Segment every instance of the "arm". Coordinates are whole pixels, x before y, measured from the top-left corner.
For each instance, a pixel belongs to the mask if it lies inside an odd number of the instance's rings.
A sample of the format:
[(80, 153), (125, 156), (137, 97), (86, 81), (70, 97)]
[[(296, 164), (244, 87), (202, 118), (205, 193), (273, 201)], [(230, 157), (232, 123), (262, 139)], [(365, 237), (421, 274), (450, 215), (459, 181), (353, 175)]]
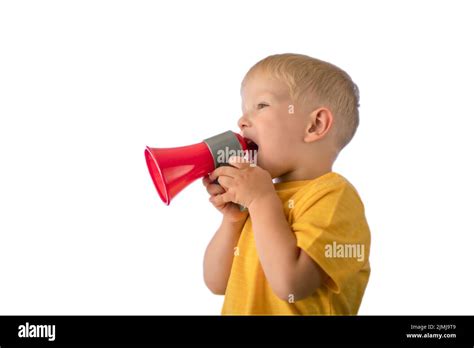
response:
[(245, 222), (245, 220), (234, 222), (224, 217), (219, 228), (210, 242), (206, 250), (204, 258), (204, 280), (208, 288), (215, 294), (224, 294), (227, 286), (234, 255), (234, 249), (237, 245), (241, 230)]
[(214, 183), (209, 177), (204, 177), (203, 183), (210, 196), (209, 200), (214, 206), (218, 210), (223, 214), (222, 222), (219, 228), (211, 240), (206, 250), (204, 258), (203, 270), (204, 280), (207, 287), (215, 294), (224, 294), (227, 286), (234, 255), (234, 249), (237, 244), (241, 230), (248, 214), (247, 212), (242, 212), (237, 205), (231, 202), (220, 202), (215, 198), (219, 195), (225, 193), (225, 189), (221, 186)]
[(319, 267), (304, 251), (297, 247), (296, 238), (286, 220), (280, 200), (274, 191), (257, 198), (250, 204), (249, 208), (256, 245), (262, 267), (271, 286), (276, 295), (283, 300), (293, 299), (297, 301), (311, 295), (322, 283), (322, 271)]

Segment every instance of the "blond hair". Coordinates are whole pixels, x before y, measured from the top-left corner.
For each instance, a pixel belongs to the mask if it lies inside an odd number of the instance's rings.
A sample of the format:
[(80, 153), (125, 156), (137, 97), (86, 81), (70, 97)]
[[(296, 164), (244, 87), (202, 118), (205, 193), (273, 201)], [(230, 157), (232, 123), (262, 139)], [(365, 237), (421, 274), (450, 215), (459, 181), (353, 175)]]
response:
[(286, 53), (268, 56), (255, 64), (247, 73), (242, 82), (242, 86), (253, 72), (260, 71), (268, 73), (273, 77), (283, 82), (288, 86), (291, 99), (313, 108), (326, 107), (333, 113), (337, 139), (340, 149), (347, 145), (353, 137), (359, 124), (359, 91), (357, 86), (346, 72), (332, 64), (306, 55)]

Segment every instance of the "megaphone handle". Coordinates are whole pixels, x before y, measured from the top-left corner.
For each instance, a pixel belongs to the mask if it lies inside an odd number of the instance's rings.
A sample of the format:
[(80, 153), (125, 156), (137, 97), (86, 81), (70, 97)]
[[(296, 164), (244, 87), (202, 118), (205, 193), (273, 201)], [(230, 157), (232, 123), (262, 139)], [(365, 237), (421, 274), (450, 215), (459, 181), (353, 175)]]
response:
[[(242, 212), (249, 210), (246, 208), (248, 207), (242, 206), (244, 205), (236, 204), (239, 206), (239, 210)], [(217, 179), (212, 182), (214, 184), (220, 185)]]

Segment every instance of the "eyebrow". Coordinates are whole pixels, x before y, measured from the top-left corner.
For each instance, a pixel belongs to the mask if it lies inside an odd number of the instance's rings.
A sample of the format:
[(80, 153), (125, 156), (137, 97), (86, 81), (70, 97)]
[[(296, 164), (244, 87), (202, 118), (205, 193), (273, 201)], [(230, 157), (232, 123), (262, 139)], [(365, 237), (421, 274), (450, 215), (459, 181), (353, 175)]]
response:
[[(281, 95), (280, 97), (278, 94), (271, 92), (264, 92), (256, 95), (255, 100), (261, 100), (263, 99), (265, 101), (279, 101), (283, 99)], [(243, 101), (243, 96), (242, 99)]]

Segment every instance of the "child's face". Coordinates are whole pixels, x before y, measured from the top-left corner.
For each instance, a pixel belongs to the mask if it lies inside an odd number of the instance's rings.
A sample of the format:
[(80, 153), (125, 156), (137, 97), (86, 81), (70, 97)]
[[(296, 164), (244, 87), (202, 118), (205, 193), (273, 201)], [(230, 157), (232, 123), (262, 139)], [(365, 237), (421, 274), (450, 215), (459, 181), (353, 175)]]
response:
[(257, 165), (269, 171), (273, 178), (281, 176), (295, 169), (299, 152), (303, 150), (303, 142), (305, 127), (305, 119), (302, 114), (305, 110), (299, 110), (297, 105), (293, 104), (289, 94), (288, 87), (283, 83), (261, 72), (254, 72), (246, 81), (241, 91), (243, 115), (238, 122), (242, 135), (250, 139), (258, 145)]

